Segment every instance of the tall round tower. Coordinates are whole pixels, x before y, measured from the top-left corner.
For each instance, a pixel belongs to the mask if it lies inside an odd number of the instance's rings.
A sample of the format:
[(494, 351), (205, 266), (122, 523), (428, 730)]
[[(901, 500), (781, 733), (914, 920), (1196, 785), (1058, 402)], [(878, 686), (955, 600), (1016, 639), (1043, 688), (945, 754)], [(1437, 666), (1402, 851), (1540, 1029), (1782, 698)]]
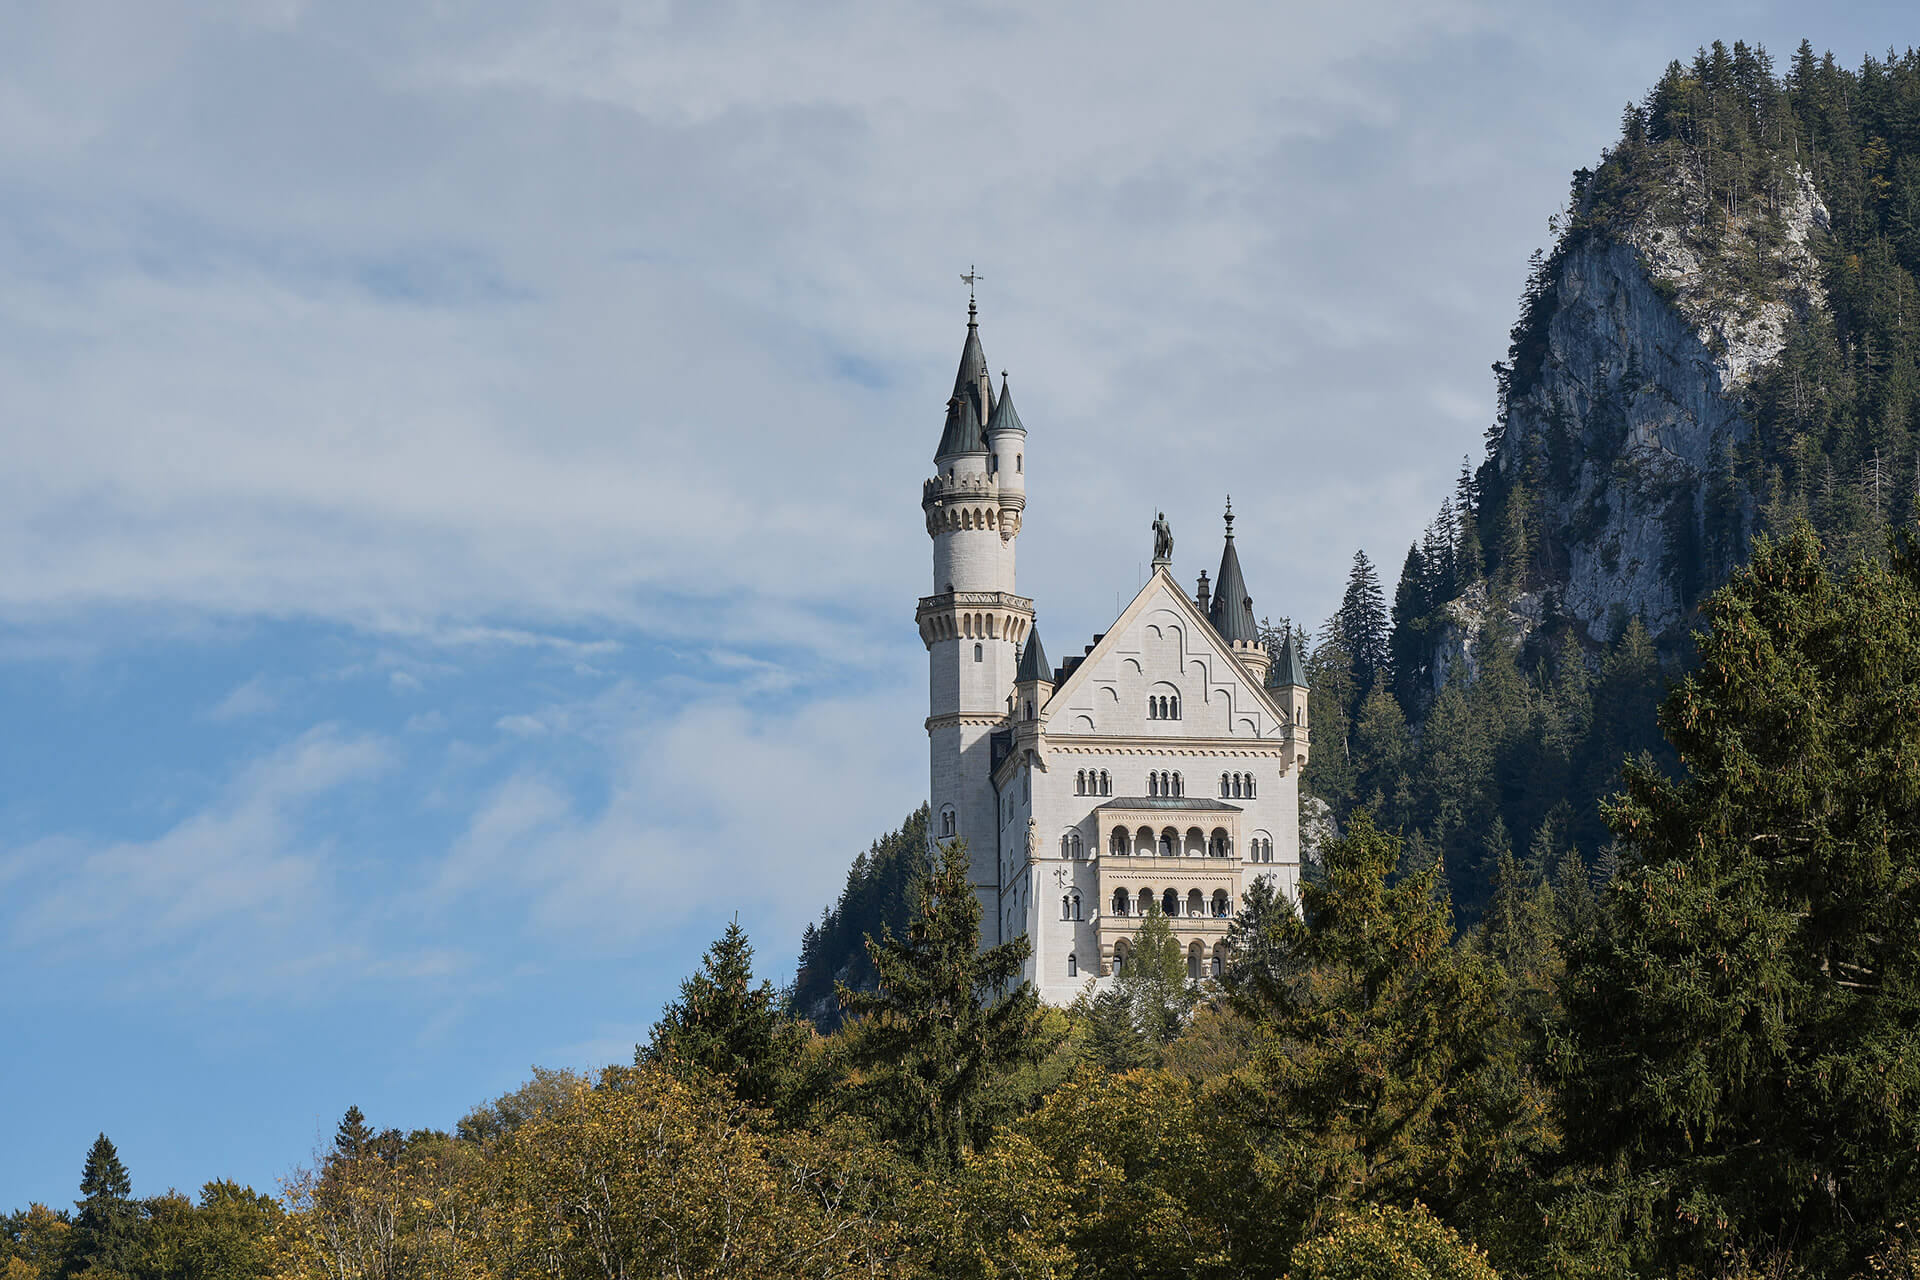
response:
[(995, 397), (978, 334), (977, 309), (970, 299), (966, 340), (935, 459), (935, 475), (923, 485), (923, 510), (933, 546), (933, 593), (920, 600), (916, 618), (929, 653), (930, 829), (933, 840), (966, 839), (970, 854), (972, 883), (982, 903), (982, 921), (998, 921), (999, 816), (992, 783), (991, 734), (1006, 721), (1016, 673), (1018, 647), (1032, 626), (1032, 602), (1015, 594), (1015, 545), (1024, 504), (1025, 430), (1006, 395)]

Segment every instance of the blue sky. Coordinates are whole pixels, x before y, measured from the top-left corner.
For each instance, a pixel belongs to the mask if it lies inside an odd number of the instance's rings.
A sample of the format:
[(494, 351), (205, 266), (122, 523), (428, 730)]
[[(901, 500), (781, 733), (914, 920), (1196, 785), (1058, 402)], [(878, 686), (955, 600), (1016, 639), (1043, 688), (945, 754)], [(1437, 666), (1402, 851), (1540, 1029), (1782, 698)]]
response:
[(1315, 622), (1331, 609), (1356, 546), (1393, 571), (1490, 419), (1492, 379), (1527, 266), (1576, 166), (1590, 164), (1666, 62), (1717, 36), (1763, 41), (1783, 61), (1803, 33), (1849, 62), (1908, 38), (1895, 6), (1546, 6), (1454, 0), (1300, 6), (240, 3), (14, 5), (0, 21), (0, 753), (0, 1082), (14, 1105), (0, 1157), (0, 1207), (70, 1200), (92, 1135), (114, 1137), (142, 1195), (228, 1176), (271, 1188), (352, 1103), (379, 1125), (443, 1126), (542, 1066), (622, 1061), (709, 940), (737, 913), (777, 981), (853, 855), (923, 797), (924, 661), (911, 616), (929, 569), (917, 502), (964, 332), (960, 272), (977, 263), (987, 357), (1010, 372), (1032, 440), (1020, 580), (1061, 651), (1100, 628), (1136, 583), (1154, 509), (1170, 513), (1186, 575), (1208, 565), (1229, 490), (1257, 609)]

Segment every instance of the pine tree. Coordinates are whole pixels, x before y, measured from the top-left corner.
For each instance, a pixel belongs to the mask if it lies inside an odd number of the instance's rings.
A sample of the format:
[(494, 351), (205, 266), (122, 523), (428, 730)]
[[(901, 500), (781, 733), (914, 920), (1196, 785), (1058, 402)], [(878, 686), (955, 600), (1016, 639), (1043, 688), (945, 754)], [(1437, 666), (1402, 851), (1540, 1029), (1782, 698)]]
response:
[(83, 1166), (79, 1199), (64, 1270), (68, 1277), (84, 1273), (113, 1275), (127, 1273), (137, 1248), (140, 1224), (140, 1207), (131, 1200), (131, 1179), (112, 1142), (102, 1132), (89, 1150)]
[(1601, 922), (1568, 956), (1568, 1028), (1559, 1052), (1569, 1150), (1592, 1173), (1560, 1218), (1605, 1265), (1663, 1274), (1730, 1252), (1781, 1256), (1773, 1266), (1815, 1276), (1857, 1275), (1891, 1223), (1920, 1200), (1920, 1109), (1920, 933), (1920, 727), (1920, 555), (1909, 545), (1889, 564), (1861, 563), (1836, 580), (1813, 533), (1804, 526), (1785, 542), (1761, 541), (1752, 562), (1709, 600), (1697, 671), (1668, 697), (1660, 720), (1687, 770), (1680, 780), (1642, 764), (1628, 768), (1628, 796), (1608, 814), (1624, 859)]
[(744, 931), (735, 919), (705, 954), (699, 971), (682, 982), (678, 998), (666, 1006), (646, 1045), (636, 1048), (635, 1065), (662, 1065), (679, 1072), (724, 1078), (737, 1096), (761, 1106), (773, 1106), (781, 1090), (783, 1075), (798, 1055), (805, 1032), (781, 1011), (779, 996), (767, 980), (753, 987), (752, 948)]
[(1457, 531), (1455, 560), (1458, 586), (1463, 587), (1481, 578), (1483, 556), (1479, 528), (1479, 493), (1469, 459), (1463, 458), (1454, 493), (1455, 526)]
[(1419, 546), (1410, 546), (1397, 585), (1391, 612), (1388, 648), (1394, 694), (1407, 718), (1416, 718), (1423, 713), (1429, 691), (1431, 651), (1430, 616), (1436, 604), (1429, 594), (1426, 563)]
[(1363, 550), (1356, 551), (1341, 605), (1324, 627), (1325, 638), (1343, 651), (1349, 659), (1354, 700), (1345, 708), (1350, 717), (1356, 713), (1359, 702), (1389, 668), (1389, 628), (1384, 598), (1375, 569)]
[(1258, 882), (1229, 931), (1234, 957), (1223, 983), (1238, 1012), (1273, 1029), (1276, 1045), (1215, 1089), (1218, 1100), (1269, 1159), (1262, 1169), (1263, 1212), (1297, 1213), (1297, 1222), (1342, 1203), (1403, 1204), (1419, 1198), (1452, 1222), (1505, 1199), (1542, 1137), (1512, 1093), (1519, 1078), (1507, 1063), (1489, 1064), (1486, 1051), (1499, 1017), (1495, 977), (1479, 957), (1454, 945), (1451, 911), (1438, 891), (1439, 867), (1392, 881), (1400, 844), (1359, 811), (1343, 836), (1327, 845), (1323, 881), (1301, 886), (1299, 907)]
[(1114, 989), (1126, 1002), (1139, 1037), (1158, 1052), (1177, 1039), (1193, 1007), (1198, 993), (1187, 984), (1185, 955), (1158, 903), (1150, 903), (1131, 940), (1125, 967), (1114, 978)]
[(375, 1132), (367, 1125), (363, 1112), (355, 1105), (350, 1105), (337, 1126), (334, 1141), (334, 1153), (341, 1158), (350, 1161), (359, 1158), (366, 1150), (373, 1139)]
[(995, 1075), (1017, 1064), (1037, 1060), (1045, 1050), (1035, 1030), (1036, 992), (1020, 976), (1030, 945), (1025, 936), (986, 949), (979, 948), (981, 906), (968, 880), (966, 841), (953, 839), (942, 846), (933, 876), (920, 886), (911, 920), (904, 938), (885, 929), (878, 940), (868, 938), (867, 951), (878, 978), (877, 990), (865, 993), (840, 984), (837, 994), (848, 1016), (860, 1019), (850, 1057), (868, 1075), (860, 1094), (881, 1130), (924, 1166), (952, 1166), (986, 1139), (996, 1118), (988, 1104)]

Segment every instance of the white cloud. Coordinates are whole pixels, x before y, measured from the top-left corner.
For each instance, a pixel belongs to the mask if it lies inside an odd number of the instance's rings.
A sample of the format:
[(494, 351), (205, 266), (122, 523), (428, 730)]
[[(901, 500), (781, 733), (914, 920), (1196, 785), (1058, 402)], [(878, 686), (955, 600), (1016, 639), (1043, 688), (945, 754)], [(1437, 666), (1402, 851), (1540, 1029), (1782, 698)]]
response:
[(790, 938), (836, 892), (848, 861), (875, 835), (898, 824), (924, 791), (923, 736), (911, 714), (912, 694), (892, 687), (848, 696), (818, 698), (776, 708), (738, 697), (712, 697), (690, 703), (664, 719), (644, 721), (634, 712), (567, 711), (552, 719), (596, 723), (607, 775), (591, 789), (600, 799), (583, 803), (568, 783), (531, 766), (506, 780), (481, 802), (441, 865), (435, 895), (443, 906), (472, 894), (512, 901), (535, 936), (619, 943), (738, 909), (773, 928), (772, 959), (783, 959)]
[(265, 714), (277, 708), (279, 701), (272, 691), (268, 678), (262, 674), (255, 676), (232, 690), (208, 712), (209, 718), (218, 721), (234, 720)]
[(0, 938), (56, 968), (108, 965), (132, 985), (191, 983), (254, 989), (281, 973), (331, 967), (346, 958), (364, 964), (364, 951), (339, 932), (339, 868), (327, 841), (304, 836), (302, 817), (325, 797), (391, 769), (395, 757), (381, 740), (322, 725), (238, 769), (214, 802), (151, 839), (98, 841), (72, 835), (40, 839), (0, 855), (0, 879), (11, 883), (0, 919)]

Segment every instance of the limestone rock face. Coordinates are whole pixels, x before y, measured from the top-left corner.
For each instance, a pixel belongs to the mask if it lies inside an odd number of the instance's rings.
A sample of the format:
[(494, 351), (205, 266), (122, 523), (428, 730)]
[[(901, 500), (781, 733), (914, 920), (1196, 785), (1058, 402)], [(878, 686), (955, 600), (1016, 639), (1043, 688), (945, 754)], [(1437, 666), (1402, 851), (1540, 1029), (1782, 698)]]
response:
[(1327, 802), (1302, 790), (1299, 797), (1300, 817), (1300, 858), (1302, 867), (1319, 864), (1322, 859), (1321, 851), (1328, 842), (1338, 838), (1339, 832), (1332, 809)]
[[(1671, 179), (1673, 199), (1623, 230), (1571, 232), (1549, 278), (1544, 357), (1508, 399), (1508, 425), (1496, 462), (1502, 476), (1535, 475), (1541, 501), (1540, 538), (1545, 539), (1543, 605), (1566, 614), (1594, 642), (1609, 642), (1635, 613), (1657, 639), (1684, 632), (1690, 610), (1682, 560), (1701, 535), (1708, 482), (1717, 457), (1750, 434), (1741, 391), (1782, 352), (1794, 315), (1826, 306), (1812, 244), (1828, 217), (1805, 171), (1798, 169), (1777, 207), (1725, 219), (1714, 253), (1705, 254), (1683, 229), (1701, 224), (1704, 198), (1684, 171)], [(1440, 638), (1435, 666), (1471, 660), (1474, 602), (1463, 598), (1454, 628)], [(1729, 262), (1754, 263), (1740, 278), (1769, 282), (1760, 288), (1735, 283)]]

